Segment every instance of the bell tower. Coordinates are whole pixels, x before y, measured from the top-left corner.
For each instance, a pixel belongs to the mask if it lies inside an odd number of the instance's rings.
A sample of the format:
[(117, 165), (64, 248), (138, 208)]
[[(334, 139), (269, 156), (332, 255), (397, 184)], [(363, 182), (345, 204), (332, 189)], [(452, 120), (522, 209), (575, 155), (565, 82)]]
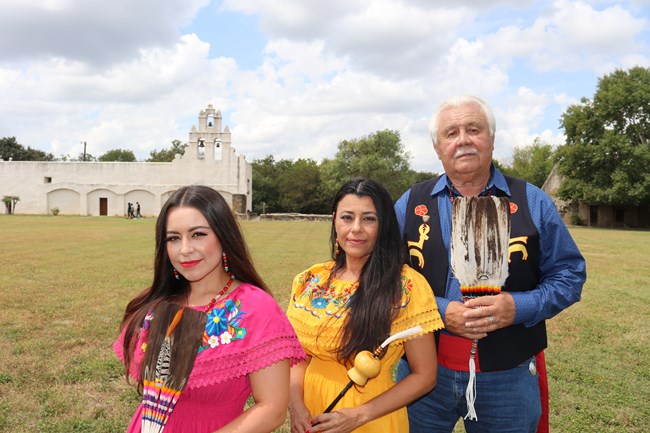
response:
[(227, 125), (222, 131), (222, 115), (220, 110), (215, 110), (210, 103), (206, 109), (200, 111), (198, 118), (198, 129), (194, 125), (190, 132), (188, 147), (185, 153), (187, 156), (210, 161), (219, 161), (223, 160), (229, 156), (231, 152), (231, 134)]
[(226, 126), (222, 127), (222, 113), (209, 104), (206, 109), (200, 110), (198, 118), (198, 127), (194, 124), (190, 130), (188, 144), (183, 155), (176, 155), (174, 162), (183, 166), (182, 172), (186, 174), (183, 183), (202, 184), (213, 187), (223, 195), (231, 204), (234, 211), (240, 214), (244, 214), (251, 210), (252, 200), (252, 165), (247, 162), (244, 155), (237, 155), (232, 145), (230, 129)]

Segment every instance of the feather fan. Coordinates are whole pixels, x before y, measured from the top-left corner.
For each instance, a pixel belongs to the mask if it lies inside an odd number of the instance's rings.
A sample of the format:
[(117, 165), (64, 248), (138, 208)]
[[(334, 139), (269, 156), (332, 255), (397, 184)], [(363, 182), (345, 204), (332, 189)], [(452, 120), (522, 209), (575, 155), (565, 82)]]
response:
[[(507, 198), (488, 196), (484, 197), (456, 197), (452, 209), (451, 265), (454, 275), (459, 280), (463, 302), (470, 298), (499, 294), (508, 276), (508, 249), (510, 233), (510, 221), (509, 202)], [(469, 364), (470, 377), (466, 393), (468, 412), (465, 418), (477, 420), (474, 404), (476, 396), (475, 367), (475, 357), (478, 341), (474, 339), (470, 355)]]
[(162, 301), (154, 309), (143, 365), (142, 376), (143, 380), (142, 417), (141, 433), (159, 433), (163, 431), (189, 377), (202, 339), (207, 317), (203, 312), (180, 307), (176, 304)]

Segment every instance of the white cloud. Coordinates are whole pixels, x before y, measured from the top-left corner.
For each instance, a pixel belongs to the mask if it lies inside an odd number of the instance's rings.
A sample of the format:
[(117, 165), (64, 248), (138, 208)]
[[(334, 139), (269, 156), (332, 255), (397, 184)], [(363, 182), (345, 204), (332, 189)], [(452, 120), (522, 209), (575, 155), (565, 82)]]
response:
[(495, 158), (502, 160), (507, 159), (515, 147), (523, 147), (532, 144), (535, 138), (539, 136), (538, 129), (545, 110), (553, 98), (544, 94), (539, 94), (528, 88), (522, 87), (518, 89), (517, 95), (509, 98), (506, 102), (505, 108), (496, 108), (494, 111), (497, 118), (497, 127), (495, 145)]
[[(491, 58), (508, 60), (514, 57), (527, 57), (532, 67), (542, 71), (570, 71), (590, 69), (599, 72), (603, 71), (603, 63), (619, 64), (624, 57), (633, 53), (647, 52), (647, 42), (638, 41), (638, 36), (648, 28), (648, 19), (634, 17), (631, 12), (618, 5), (609, 6), (599, 10), (582, 1), (556, 0), (545, 13), (528, 26), (506, 26), (494, 33), (484, 37), (488, 54)], [(648, 56), (637, 56), (645, 59), (644, 63), (648, 62)]]
[(55, 57), (78, 60), (93, 65), (105, 65), (115, 62), (122, 62), (137, 55), (140, 49), (163, 46), (174, 42), (179, 36), (178, 27), (187, 23), (208, 0), (172, 0), (160, 2), (152, 0), (129, 1), (125, 0), (50, 0), (45, 2), (38, 0), (0, 1), (0, 60), (15, 61)]
[[(186, 140), (200, 110), (210, 104), (224, 112), (224, 122), (233, 132), (233, 146), (250, 160), (272, 154), (277, 158), (332, 158), (340, 140), (360, 137), (385, 128), (399, 130), (406, 148), (412, 153), (414, 169), (441, 171), (427, 132), (427, 121), (436, 104), (452, 94), (469, 93), (484, 97), (496, 111), (498, 156), (506, 156), (513, 146), (530, 144), (536, 136), (555, 145), (563, 139), (556, 120), (567, 106), (590, 94), (580, 94), (561, 81), (566, 71), (590, 81), (615, 69), (650, 64), (647, 11), (640, 2), (595, 2), (560, 0), (555, 2), (500, 0), (433, 1), (373, 0), (287, 0), (279, 3), (266, 0), (171, 0), (165, 2), (118, 0), (108, 3), (97, 0), (2, 0), (0, 8), (0, 136), (15, 136), (20, 143), (55, 153), (78, 155), (81, 141), (88, 141), (88, 151), (97, 157), (111, 148), (131, 148), (141, 160), (152, 150), (168, 147), (172, 139)], [(234, 13), (251, 14), (267, 42), (258, 68), (243, 70), (235, 58), (214, 57), (206, 35), (196, 28), (183, 29), (207, 4)], [(209, 28), (225, 44), (235, 43), (219, 28)], [(522, 64), (536, 73), (528, 81)]]
[(273, 38), (310, 42), (327, 40), (324, 51), (348, 60), (351, 66), (386, 76), (397, 78), (410, 77), (422, 74), (431, 68), (439, 57), (444, 54), (446, 46), (453, 42), (457, 28), (465, 22), (471, 21), (476, 14), (476, 10), (457, 5), (452, 9), (436, 6), (391, 0), (379, 0), (371, 2), (360, 0), (334, 0), (329, 2), (296, 0), (285, 1), (280, 4), (256, 0), (223, 2), (226, 9), (261, 15), (261, 27)]
[(167, 146), (175, 138), (186, 140), (189, 129), (175, 121), (179, 116), (196, 113), (219, 95), (225, 94), (226, 98), (216, 99), (222, 106), (226, 105), (229, 76), (237, 76), (236, 64), (230, 59), (207, 59), (208, 47), (194, 35), (186, 35), (175, 45), (167, 49), (155, 48), (141, 50), (140, 56), (131, 62), (115, 65), (102, 73), (93, 72), (79, 62), (64, 61), (60, 59), (33, 63), (19, 71), (8, 69), (0, 70), (3, 94), (14, 103), (0, 105), (0, 131), (20, 130), (19, 142), (39, 148), (49, 147), (56, 156), (68, 153), (76, 157), (79, 142), (85, 140), (89, 143), (89, 152), (97, 157), (111, 148), (131, 148), (139, 158), (147, 157), (149, 151)]

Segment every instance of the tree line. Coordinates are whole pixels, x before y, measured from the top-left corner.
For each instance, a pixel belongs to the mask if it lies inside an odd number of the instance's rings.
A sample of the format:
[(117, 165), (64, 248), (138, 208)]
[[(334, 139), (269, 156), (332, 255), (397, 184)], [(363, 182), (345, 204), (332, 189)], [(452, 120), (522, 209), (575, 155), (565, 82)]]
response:
[[(561, 199), (583, 202), (590, 205), (649, 206), (650, 199), (650, 68), (635, 67), (628, 70), (618, 70), (599, 79), (596, 91), (592, 98), (582, 98), (579, 103), (570, 105), (562, 115), (559, 122), (566, 135), (566, 142), (557, 148), (536, 138), (531, 144), (516, 148), (510, 161), (494, 161), (495, 165), (506, 174), (522, 178), (537, 186), (541, 187), (555, 165), (563, 179), (558, 193)], [(330, 201), (338, 187), (345, 181), (353, 177), (370, 177), (384, 184), (394, 200), (414, 183), (434, 177), (435, 173), (414, 171), (409, 167), (410, 156), (401, 142), (399, 131), (381, 130), (360, 138), (344, 140), (339, 143), (334, 157), (324, 159), (319, 163), (311, 159), (277, 160), (271, 155), (253, 161), (253, 211), (259, 213), (289, 212), (322, 214), (331, 212)], [(98, 158), (82, 153), (74, 159), (66, 155), (56, 159), (52, 154), (20, 145), (14, 137), (0, 138), (0, 157), (4, 159), (42, 161), (66, 160), (75, 161), (136, 161), (133, 151), (113, 148)], [(183, 154), (187, 145), (178, 140), (172, 140), (171, 147), (152, 151), (145, 161), (152, 162), (172, 161), (176, 153)]]
[[(358, 139), (345, 140), (339, 143), (336, 155), (331, 159), (324, 159), (320, 164), (311, 159), (283, 160), (276, 161), (272, 155), (253, 161), (253, 212), (260, 213), (290, 212), (323, 214), (332, 212), (330, 201), (341, 184), (352, 177), (370, 177), (384, 184), (394, 201), (413, 184), (437, 176), (434, 172), (412, 170), (409, 165), (410, 155), (404, 148), (397, 131), (383, 130)], [(530, 146), (516, 148), (511, 162), (494, 161), (498, 168), (506, 174), (525, 179), (534, 184), (541, 187), (553, 168), (555, 151), (552, 146), (536, 139)], [(435, 158), (432, 148), (432, 159)]]
[[(0, 158), (6, 161), (65, 161), (80, 162), (84, 161), (91, 162), (95, 161), (104, 162), (137, 162), (135, 154), (131, 150), (118, 148), (109, 150), (97, 158), (90, 153), (80, 152), (75, 158), (67, 154), (56, 157), (51, 153), (25, 146), (17, 142), (16, 137), (5, 137), (0, 139)], [(172, 162), (176, 153), (183, 154), (187, 144), (183, 144), (180, 140), (173, 140), (170, 148), (166, 148), (151, 151), (149, 157), (144, 160), (146, 162)]]

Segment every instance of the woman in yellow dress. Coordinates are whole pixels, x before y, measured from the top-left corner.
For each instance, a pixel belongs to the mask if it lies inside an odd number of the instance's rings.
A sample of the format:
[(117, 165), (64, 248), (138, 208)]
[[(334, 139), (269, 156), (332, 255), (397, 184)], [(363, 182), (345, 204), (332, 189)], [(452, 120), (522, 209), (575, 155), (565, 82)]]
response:
[[(295, 277), (287, 314), (308, 356), (307, 360), (291, 367), (290, 413), (292, 433), (319, 432), (392, 432), (408, 432), (408, 421), (405, 405), (431, 390), (435, 386), (437, 373), (436, 351), (433, 332), (443, 327), (432, 290), (424, 277), (405, 264), (406, 255), (390, 196), (383, 186), (371, 179), (354, 179), (341, 186), (333, 201), (333, 220), (331, 238), (333, 260), (313, 266)], [(389, 344), (382, 359), (379, 376), (349, 390), (330, 413), (322, 413), (349, 381), (347, 373), (358, 353), (364, 350), (373, 351), (392, 334), (420, 325), (422, 332)], [(412, 373), (397, 384), (393, 380), (392, 367), (406, 353)]]

